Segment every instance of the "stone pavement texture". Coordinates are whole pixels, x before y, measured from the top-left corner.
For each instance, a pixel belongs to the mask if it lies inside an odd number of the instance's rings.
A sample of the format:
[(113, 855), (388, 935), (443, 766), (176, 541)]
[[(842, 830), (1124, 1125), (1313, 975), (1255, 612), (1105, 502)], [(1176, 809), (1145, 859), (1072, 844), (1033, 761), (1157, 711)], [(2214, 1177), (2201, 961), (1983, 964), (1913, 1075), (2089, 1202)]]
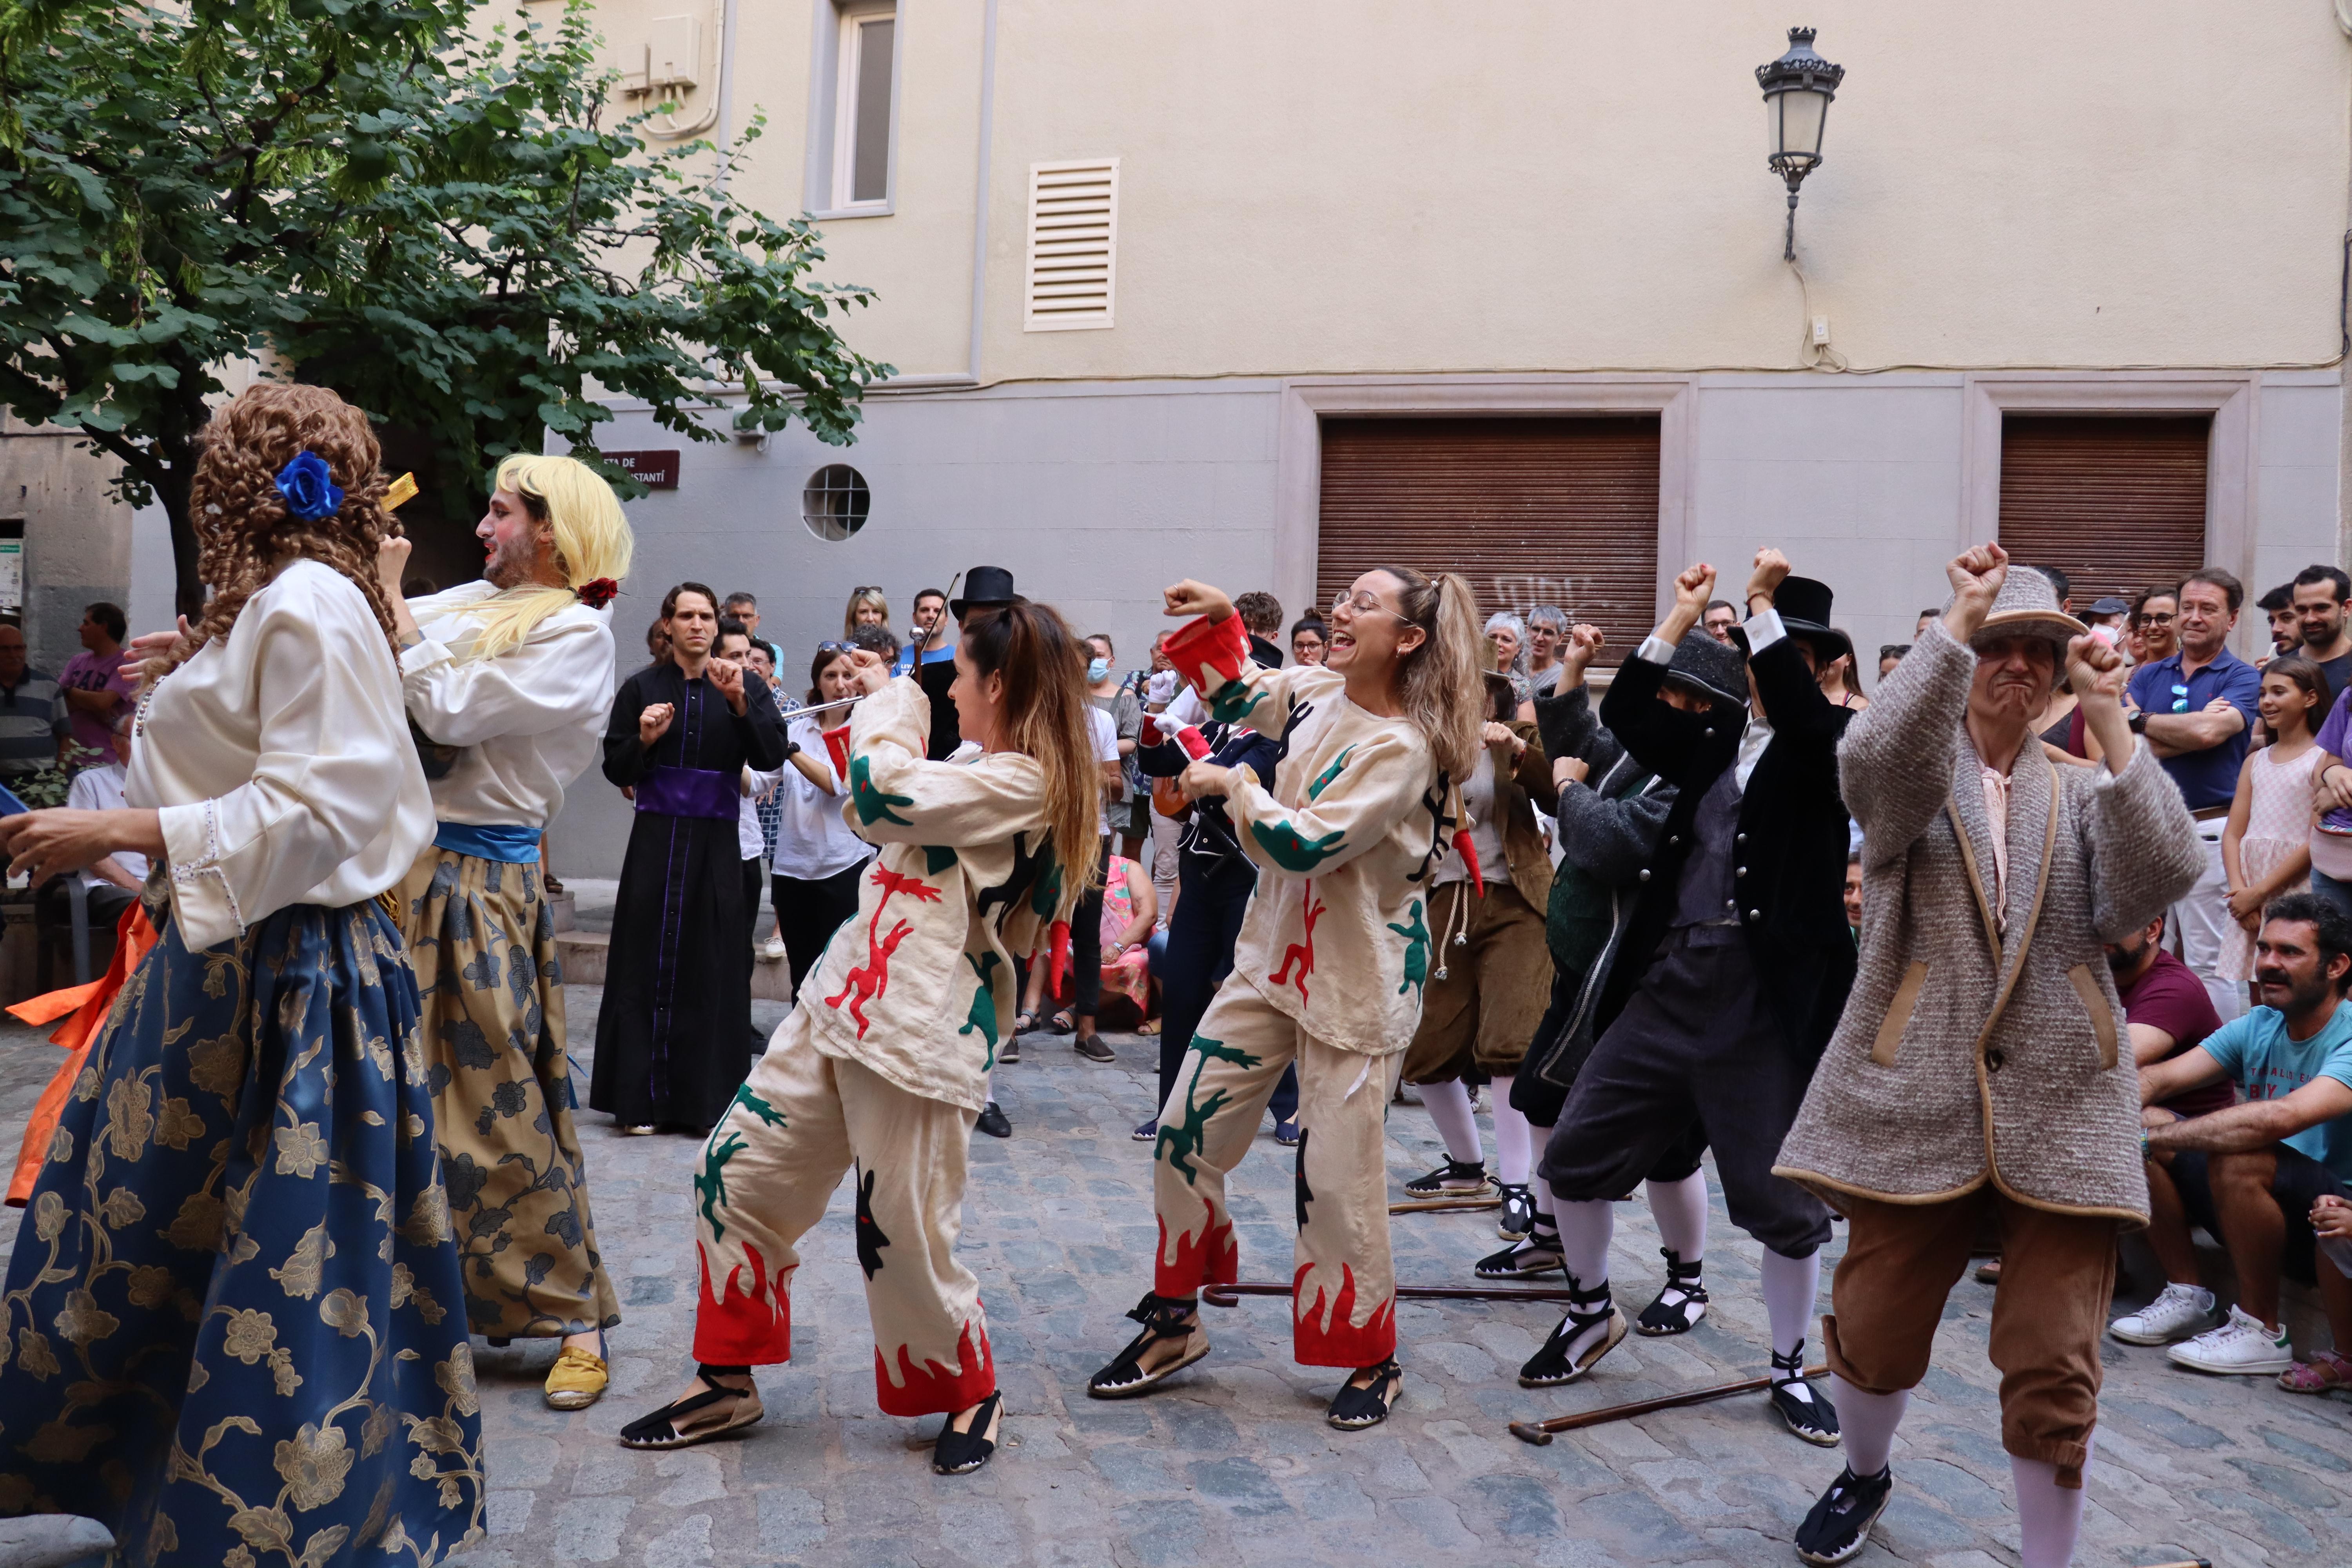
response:
[[(1335, 1433), (1321, 1419), (1337, 1374), (1291, 1363), (1285, 1304), (1261, 1299), (1208, 1315), (1216, 1352), (1155, 1397), (1118, 1404), (1087, 1400), (1083, 1381), (1134, 1331), (1121, 1315), (1149, 1285), (1150, 1152), (1128, 1134), (1149, 1110), (1156, 1042), (1116, 1037), (1117, 1064), (1088, 1065), (1060, 1039), (1038, 1034), (997, 1080), (1016, 1136), (976, 1139), (962, 1253), (981, 1278), (1008, 1410), (997, 1458), (974, 1478), (936, 1478), (927, 1461), (937, 1423), (880, 1416), (846, 1197), (812, 1236), (795, 1285), (795, 1361), (760, 1373), (768, 1420), (744, 1438), (655, 1457), (615, 1447), (617, 1427), (676, 1393), (686, 1378), (696, 1279), (689, 1217), (690, 1140), (619, 1137), (600, 1113), (580, 1118), (601, 1244), (623, 1300), (612, 1393), (585, 1413), (549, 1412), (538, 1390), (554, 1342), (478, 1349), (491, 1482), (487, 1540), (455, 1562), (480, 1568), (611, 1563), (665, 1568), (729, 1565), (1352, 1563), (1603, 1565), (1792, 1564), (1790, 1534), (1840, 1461), (1785, 1435), (1754, 1395), (1563, 1436), (1543, 1449), (1510, 1438), (1506, 1424), (1757, 1374), (1768, 1359), (1752, 1246), (1714, 1207), (1708, 1321), (1678, 1341), (1629, 1340), (1580, 1386), (1521, 1391), (1513, 1375), (1555, 1320), (1540, 1306), (1404, 1305), (1399, 1314), (1407, 1383), (1390, 1422), (1364, 1435)], [(2160, 1352), (2112, 1343), (2081, 1564), (2120, 1568), (2204, 1556), (2231, 1568), (2352, 1563), (2352, 1402), (2292, 1397), (2264, 1381), (2209, 1379), (2168, 1369)], [(2003, 1568), (2019, 1561), (1986, 1338), (1992, 1288), (1966, 1281), (1952, 1292), (1932, 1373), (1917, 1395), (1895, 1458), (1899, 1494), (1857, 1564)], [(1246, 1279), (1286, 1279), (1290, 1267), (1291, 1163), (1266, 1131), (1233, 1187)], [(1468, 1281), (1470, 1262), (1498, 1245), (1486, 1213), (1398, 1216), (1398, 1273), (1407, 1282)], [(0, 1146), (13, 1153), (25, 1114), (57, 1056), (32, 1030), (0, 1027)], [(1623, 1205), (1612, 1268), (1631, 1310), (1654, 1292), (1663, 1270), (1644, 1207)], [(1400, 1105), (1390, 1117), (1390, 1172), (1400, 1184), (1440, 1157), (1425, 1114)], [(0, 1563), (69, 1562), (77, 1549), (0, 1534)], [(570, 992), (574, 1053), (586, 1068), (599, 993)], [(772, 1028), (783, 1009), (760, 1003), (756, 1021)]]

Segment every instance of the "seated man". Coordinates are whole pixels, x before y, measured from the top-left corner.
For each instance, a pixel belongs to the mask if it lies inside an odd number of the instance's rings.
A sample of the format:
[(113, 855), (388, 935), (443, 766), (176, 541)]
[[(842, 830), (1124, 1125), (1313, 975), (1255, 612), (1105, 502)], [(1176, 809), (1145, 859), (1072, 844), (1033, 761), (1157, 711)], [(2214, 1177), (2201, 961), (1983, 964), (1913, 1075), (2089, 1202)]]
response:
[[(69, 881), (77, 876), (85, 887), (95, 970), (102, 970), (106, 937), (116, 929), (125, 910), (135, 901), (148, 872), (147, 858), (130, 851), (117, 851), (79, 872), (54, 879), (41, 889), (45, 919), (62, 930), (71, 923)], [(104, 764), (86, 767), (75, 775), (68, 795), (67, 808), (89, 812), (124, 807), (124, 783), (131, 742), (129, 710), (123, 711), (110, 728), (113, 754)]]
[[(2188, 1053), (2221, 1026), (2207, 991), (2188, 966), (2162, 946), (2167, 919), (2160, 916), (2122, 942), (2105, 944), (2106, 958), (2124, 1006), (2136, 1066), (2145, 1068)], [(2201, 1284), (2196, 1252), (2185, 1219), (2159, 1195), (2147, 1237), (2168, 1281), (2162, 1292), (2142, 1310), (2116, 1319), (2108, 1331), (2128, 1344), (2157, 1345), (2191, 1337), (2213, 1327), (2214, 1298)], [(2235, 1090), (2226, 1080), (2217, 1080), (2164, 1100), (2159, 1108), (2181, 1118), (2201, 1117), (2237, 1104)]]
[[(2192, 1219), (2217, 1235), (2232, 1258), (2241, 1299), (2222, 1325), (2169, 1350), (2176, 1365), (2220, 1373), (2290, 1373), (2295, 1371), (2277, 1305), (2282, 1268), (2319, 1285), (2336, 1345), (2352, 1345), (2352, 1280), (2315, 1256), (2312, 1211), (2352, 1175), (2352, 1012), (2341, 1005), (2352, 978), (2352, 921), (2314, 895), (2296, 893), (2269, 904), (2256, 946), (2255, 980), (2262, 1005), (2221, 1027), (2192, 1050), (2140, 1069), (2153, 1229), (2182, 1232)], [(2158, 1102), (2227, 1077), (2244, 1094), (2246, 1102), (2202, 1116), (2181, 1118)]]

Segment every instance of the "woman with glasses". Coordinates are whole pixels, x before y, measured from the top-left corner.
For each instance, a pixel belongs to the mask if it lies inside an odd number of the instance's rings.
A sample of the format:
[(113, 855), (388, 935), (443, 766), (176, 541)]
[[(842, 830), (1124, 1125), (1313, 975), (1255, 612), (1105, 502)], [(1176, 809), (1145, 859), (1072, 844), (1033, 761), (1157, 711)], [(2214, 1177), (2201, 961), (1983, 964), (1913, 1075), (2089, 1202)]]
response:
[(1274, 670), (1252, 664), (1246, 633), (1225, 593), (1191, 580), (1166, 590), (1168, 613), (1196, 617), (1167, 645), (1175, 666), (1201, 692), (1213, 719), (1283, 736), (1286, 750), (1271, 791), (1249, 770), (1195, 761), (1180, 781), (1188, 799), (1218, 799), (1259, 875), (1244, 915), (1233, 969), (1202, 1017), (1160, 1115), (1155, 1147), (1155, 1198), (1160, 1235), (1151, 1289), (1133, 1313), (1145, 1330), (1088, 1383), (1094, 1398), (1140, 1394), (1209, 1352), (1196, 1309), (1201, 1286), (1237, 1279), (1238, 1246), (1225, 1193), (1226, 1173), (1244, 1157), (1285, 1067), (1297, 1064), (1302, 1135), (1297, 1156), (1293, 1352), (1301, 1364), (1353, 1369), (1326, 1416), (1334, 1427), (1355, 1430), (1381, 1423), (1400, 1386), (1382, 1142), (1384, 1113), (1433, 964), (1426, 879), (1447, 846), (1449, 779), (1466, 777), (1478, 754), (1482, 652), (1472, 593), (1462, 580), (1389, 567), (1363, 574), (1332, 607), (1328, 665)]
[[(770, 889), (796, 999), (805, 977), (836, 929), (856, 911), (859, 875), (871, 848), (846, 826), (841, 810), (846, 785), (833, 763), (823, 732), (849, 723), (850, 710), (836, 710), (812, 717), (786, 715), (787, 734), (792, 745), (776, 795), (780, 809)], [(820, 644), (811, 665), (806, 703), (811, 707), (848, 699), (856, 693), (854, 644), (830, 639)]]
[(842, 636), (845, 638), (855, 638), (861, 628), (871, 626), (887, 628), (890, 623), (887, 601), (880, 585), (860, 585), (854, 588), (845, 608)]
[(1326, 662), (1328, 637), (1328, 626), (1318, 616), (1309, 616), (1294, 624), (1290, 634), (1292, 658), (1297, 666), (1319, 666)]

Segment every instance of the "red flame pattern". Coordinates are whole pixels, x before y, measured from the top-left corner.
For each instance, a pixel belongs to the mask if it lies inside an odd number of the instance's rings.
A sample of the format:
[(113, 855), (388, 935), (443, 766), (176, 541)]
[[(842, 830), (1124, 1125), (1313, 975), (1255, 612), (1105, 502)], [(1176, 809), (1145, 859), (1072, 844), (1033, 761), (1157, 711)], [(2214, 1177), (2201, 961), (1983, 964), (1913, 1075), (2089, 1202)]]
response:
[(898, 1382), (894, 1385), (883, 1352), (877, 1344), (875, 1360), (877, 1403), (884, 1415), (906, 1417), (962, 1410), (982, 1401), (996, 1387), (992, 1354), (984, 1329), (978, 1332), (976, 1351), (974, 1324), (968, 1321), (963, 1326), (958, 1342), (959, 1366), (951, 1369), (928, 1358), (919, 1372), (906, 1345), (898, 1347)]
[(1230, 1284), (1238, 1280), (1238, 1247), (1231, 1220), (1214, 1224), (1215, 1211), (1204, 1203), (1204, 1226), (1198, 1237), (1190, 1228), (1180, 1234), (1172, 1260), (1170, 1257), (1165, 1217), (1159, 1217), (1160, 1246), (1155, 1257), (1155, 1294), (1189, 1300), (1205, 1284)]
[(1356, 1291), (1351, 1267), (1342, 1263), (1342, 1286), (1326, 1318), (1324, 1290), (1319, 1285), (1313, 1304), (1300, 1310), (1297, 1300), (1313, 1263), (1300, 1265), (1294, 1279), (1294, 1359), (1302, 1365), (1360, 1368), (1381, 1363), (1393, 1355), (1396, 1344), (1394, 1299), (1385, 1300), (1362, 1326), (1352, 1325)]
[(707, 1248), (699, 1241), (700, 1285), (692, 1350), (697, 1361), (716, 1365), (770, 1364), (790, 1361), (790, 1308), (787, 1286), (791, 1267), (777, 1270), (772, 1284), (758, 1248), (745, 1245), (751, 1289), (747, 1293), (739, 1285), (745, 1268), (730, 1268), (722, 1294), (713, 1297)]

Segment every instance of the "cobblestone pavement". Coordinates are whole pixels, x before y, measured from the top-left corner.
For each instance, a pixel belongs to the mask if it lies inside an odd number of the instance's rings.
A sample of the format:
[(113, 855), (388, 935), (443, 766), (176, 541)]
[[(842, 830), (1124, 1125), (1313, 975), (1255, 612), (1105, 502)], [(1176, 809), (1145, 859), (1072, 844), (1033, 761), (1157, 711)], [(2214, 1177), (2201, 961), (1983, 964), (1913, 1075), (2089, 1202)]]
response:
[[(1767, 1361), (1752, 1247), (1715, 1211), (1709, 1321), (1680, 1341), (1628, 1340), (1582, 1386), (1521, 1391), (1512, 1374), (1553, 1321), (1544, 1308), (1408, 1304), (1399, 1311), (1406, 1387), (1387, 1426), (1360, 1436), (1333, 1432), (1320, 1419), (1337, 1375), (1290, 1363), (1284, 1304), (1261, 1299), (1209, 1317), (1216, 1352), (1155, 1398), (1110, 1405), (1084, 1398), (1083, 1380), (1134, 1331), (1121, 1315), (1149, 1284), (1149, 1153), (1127, 1134), (1147, 1111), (1155, 1042), (1114, 1037), (1118, 1063), (1095, 1067), (1042, 1034), (997, 1080), (1016, 1136), (976, 1139), (963, 1254), (981, 1277), (1009, 1413), (998, 1458), (975, 1478), (935, 1478), (926, 1461), (936, 1422), (880, 1417), (846, 1198), (810, 1238), (795, 1285), (795, 1362), (760, 1374), (769, 1419), (744, 1439), (656, 1457), (622, 1452), (614, 1430), (677, 1390), (687, 1373), (694, 1287), (688, 1140), (618, 1137), (602, 1114), (581, 1117), (601, 1244), (624, 1302), (612, 1394), (588, 1412), (551, 1413), (538, 1393), (553, 1342), (478, 1352), (488, 1441), (488, 1540), (457, 1562), (487, 1568), (584, 1563), (693, 1565), (1351, 1563), (1608, 1565), (1794, 1563), (1790, 1531), (1839, 1461), (1783, 1434), (1754, 1396), (1567, 1435), (1541, 1449), (1511, 1439), (1505, 1424), (1755, 1374)], [(2159, 1352), (2112, 1343), (2081, 1563), (2114, 1568), (2204, 1556), (2236, 1568), (2352, 1562), (2352, 1403), (2291, 1397), (2264, 1381), (2208, 1379), (2169, 1370)], [(1986, 1334), (1991, 1289), (1969, 1281), (1952, 1293), (1936, 1358), (1895, 1453), (1898, 1497), (1858, 1563), (2000, 1568), (2018, 1561)], [(1244, 1277), (1287, 1278), (1291, 1163), (1267, 1132), (1235, 1178)], [(1466, 1281), (1470, 1261), (1496, 1246), (1488, 1214), (1399, 1216), (1397, 1266), (1406, 1282)], [(23, 1117), (56, 1056), (31, 1030), (0, 1028), (0, 1145), (13, 1153)], [(1622, 1293), (1637, 1310), (1662, 1278), (1654, 1233), (1641, 1205), (1624, 1205), (1613, 1265)], [(1402, 1106), (1391, 1117), (1390, 1171), (1399, 1183), (1435, 1163), (1439, 1148), (1423, 1113)], [(598, 992), (571, 989), (574, 1052), (586, 1066)]]

